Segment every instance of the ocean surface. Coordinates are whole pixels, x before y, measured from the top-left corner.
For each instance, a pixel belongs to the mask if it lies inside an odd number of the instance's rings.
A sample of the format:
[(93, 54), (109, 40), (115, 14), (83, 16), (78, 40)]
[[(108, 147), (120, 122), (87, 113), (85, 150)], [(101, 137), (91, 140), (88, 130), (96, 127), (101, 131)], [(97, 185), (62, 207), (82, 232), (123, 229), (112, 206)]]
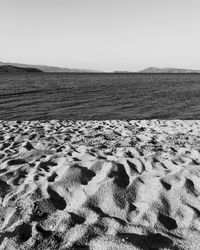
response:
[(44, 74), (37, 73), (27, 74), (15, 74), (0, 74), (0, 120), (49, 120), (56, 119), (63, 120), (67, 119), (74, 120), (78, 120), (82, 119), (87, 120), (118, 119), (200, 119), (200, 74), (70, 74)]

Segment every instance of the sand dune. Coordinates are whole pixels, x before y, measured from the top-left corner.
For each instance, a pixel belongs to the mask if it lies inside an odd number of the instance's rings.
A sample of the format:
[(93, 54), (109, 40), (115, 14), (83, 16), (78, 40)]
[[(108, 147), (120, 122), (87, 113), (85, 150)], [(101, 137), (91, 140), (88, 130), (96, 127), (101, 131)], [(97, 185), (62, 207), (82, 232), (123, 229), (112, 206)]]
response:
[(6, 121), (0, 121), (0, 249), (92, 249), (96, 250), (117, 249), (142, 249), (146, 250), (165, 249), (184, 249), (200, 250), (200, 121), (161, 121), (153, 120), (151, 121), (66, 121), (60, 122), (56, 121), (44, 122), (33, 121), (29, 122)]

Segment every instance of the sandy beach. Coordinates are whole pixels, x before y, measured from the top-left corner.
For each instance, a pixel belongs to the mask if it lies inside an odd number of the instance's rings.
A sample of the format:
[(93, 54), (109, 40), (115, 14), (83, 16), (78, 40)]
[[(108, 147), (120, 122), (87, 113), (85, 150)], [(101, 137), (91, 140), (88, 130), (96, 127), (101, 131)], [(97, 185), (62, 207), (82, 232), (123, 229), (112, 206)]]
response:
[(200, 250), (200, 121), (185, 121), (175, 120), (171, 121), (157, 120), (128, 121), (124, 120), (102, 121), (66, 121), (60, 122), (55, 120), (47, 122), (31, 121), (0, 121), (0, 250), (25, 249), (29, 250), (78, 249), (85, 249), (104, 250), (108, 249), (133, 250), (173, 249), (178, 250)]

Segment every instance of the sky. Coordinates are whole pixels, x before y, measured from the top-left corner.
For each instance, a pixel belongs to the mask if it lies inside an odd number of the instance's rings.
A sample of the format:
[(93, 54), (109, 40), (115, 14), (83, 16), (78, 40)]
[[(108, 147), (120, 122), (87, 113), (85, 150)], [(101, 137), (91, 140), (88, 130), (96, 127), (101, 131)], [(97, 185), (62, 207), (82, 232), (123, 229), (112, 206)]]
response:
[(0, 61), (5, 61), (32, 64), (39, 64), (84, 69), (93, 69), (107, 71), (119, 70), (136, 71), (148, 67), (173, 67), (195, 69), (200, 69), (200, 0), (0, 0)]

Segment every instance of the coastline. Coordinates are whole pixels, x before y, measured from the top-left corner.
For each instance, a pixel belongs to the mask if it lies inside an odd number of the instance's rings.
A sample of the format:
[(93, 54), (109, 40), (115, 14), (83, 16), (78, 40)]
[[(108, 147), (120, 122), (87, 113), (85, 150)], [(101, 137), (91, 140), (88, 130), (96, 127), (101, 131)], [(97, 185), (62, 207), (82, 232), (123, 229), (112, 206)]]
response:
[(200, 248), (200, 204), (199, 200), (200, 190), (200, 120), (144, 120), (70, 121), (61, 121), (53, 120), (48, 122), (42, 121), (0, 121), (0, 213), (0, 249), (7, 249), (58, 249), (186, 249), (194, 250)]

